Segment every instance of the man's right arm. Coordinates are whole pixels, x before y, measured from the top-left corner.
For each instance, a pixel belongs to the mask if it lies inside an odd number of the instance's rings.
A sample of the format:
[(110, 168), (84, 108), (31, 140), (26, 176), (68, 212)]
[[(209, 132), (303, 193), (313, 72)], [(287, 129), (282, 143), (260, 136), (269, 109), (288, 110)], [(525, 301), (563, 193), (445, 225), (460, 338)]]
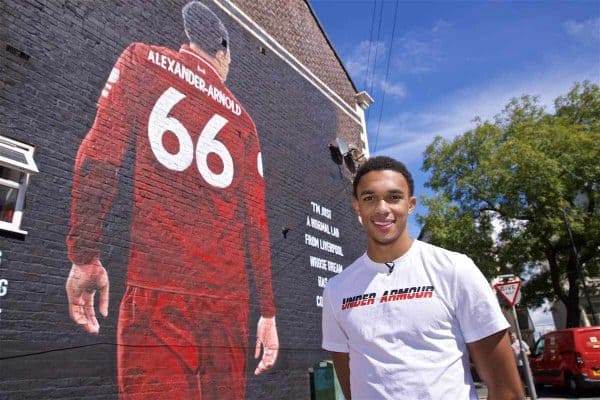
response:
[(350, 381), (349, 353), (330, 352), (334, 366), (335, 372), (346, 400), (351, 400)]
[(99, 325), (95, 317), (94, 304), (95, 293), (100, 292), (100, 313), (105, 317), (108, 312), (108, 276), (100, 261), (100, 249), (104, 220), (117, 190), (118, 172), (131, 139), (131, 133), (129, 105), (126, 99), (127, 80), (133, 66), (134, 44), (124, 51), (112, 70), (98, 102), (98, 109), (94, 123), (79, 147), (75, 163), (71, 202), (71, 227), (66, 240), (69, 259), (73, 264), (66, 285), (71, 319), (89, 333), (98, 333)]
[(126, 97), (132, 67), (134, 44), (125, 50), (113, 68), (98, 101), (98, 108), (94, 124), (81, 143), (77, 153), (74, 171), (71, 202), (71, 227), (67, 239), (68, 258), (75, 264), (86, 265), (99, 258), (103, 222), (117, 191), (118, 171), (130, 141), (131, 131), (129, 110), (130, 104)]

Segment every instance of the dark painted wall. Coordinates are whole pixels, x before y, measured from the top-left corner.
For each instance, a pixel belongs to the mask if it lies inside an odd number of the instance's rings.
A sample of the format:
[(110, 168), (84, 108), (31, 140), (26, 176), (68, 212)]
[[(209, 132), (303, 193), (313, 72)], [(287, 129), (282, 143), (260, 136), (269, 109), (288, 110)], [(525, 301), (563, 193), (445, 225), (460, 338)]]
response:
[[(97, 100), (112, 67), (121, 52), (132, 42), (150, 43), (177, 49), (185, 42), (180, 11), (185, 2), (164, 1), (82, 2), (59, 1), (5, 1), (0, 4), (0, 135), (34, 145), (40, 173), (32, 176), (22, 228), (30, 233), (23, 237), (0, 233), (0, 279), (7, 280), (6, 293), (0, 299), (0, 398), (116, 398), (116, 332), (119, 303), (125, 288), (131, 215), (134, 149), (128, 150), (118, 183), (118, 192), (107, 215), (102, 243), (103, 263), (107, 268), (111, 285), (109, 316), (102, 320), (99, 335), (84, 334), (69, 318), (64, 286), (70, 267), (64, 242), (70, 226), (71, 191), (76, 151), (94, 121)], [(281, 351), (274, 370), (258, 378), (252, 375), (256, 362), (252, 357), (259, 303), (251, 296), (246, 399), (280, 398), (309, 399), (308, 367), (327, 356), (320, 348), (320, 284), (336, 273), (311, 266), (310, 256), (343, 265), (349, 264), (364, 247), (360, 228), (350, 207), (351, 187), (346, 171), (332, 160), (328, 146), (338, 133), (338, 127), (349, 123), (331, 101), (272, 52), (259, 52), (260, 42), (212, 3), (208, 3), (229, 30), (232, 60), (227, 84), (256, 123), (261, 142), (266, 190), (266, 207), (271, 236), (272, 278)], [(343, 256), (307, 245), (307, 235), (341, 246)], [(330, 225), (333, 236), (310, 226), (310, 216)], [(6, 50), (8, 45), (24, 53), (20, 55)]]

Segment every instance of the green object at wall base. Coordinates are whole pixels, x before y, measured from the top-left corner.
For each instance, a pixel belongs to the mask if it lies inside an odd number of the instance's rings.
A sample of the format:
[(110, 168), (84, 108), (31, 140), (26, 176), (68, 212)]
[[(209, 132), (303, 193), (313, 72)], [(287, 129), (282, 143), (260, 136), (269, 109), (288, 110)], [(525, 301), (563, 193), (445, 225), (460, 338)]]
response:
[(321, 361), (317, 363), (309, 370), (310, 374), (311, 390), (311, 400), (345, 400), (345, 399), (331, 361), (327, 360), (328, 361)]

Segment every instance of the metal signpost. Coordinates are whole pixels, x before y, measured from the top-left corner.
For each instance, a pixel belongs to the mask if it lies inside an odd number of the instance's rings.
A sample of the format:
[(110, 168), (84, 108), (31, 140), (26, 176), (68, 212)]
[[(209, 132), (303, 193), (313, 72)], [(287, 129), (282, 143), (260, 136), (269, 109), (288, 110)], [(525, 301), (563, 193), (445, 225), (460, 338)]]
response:
[(529, 392), (532, 400), (537, 400), (537, 395), (527, 355), (524, 349), (523, 349), (521, 332), (515, 306), (519, 301), (521, 297), (520, 294), (521, 281), (518, 277), (512, 276), (502, 276), (499, 282), (493, 286), (511, 307), (515, 323), (516, 332), (519, 343), (521, 359), (523, 363)]

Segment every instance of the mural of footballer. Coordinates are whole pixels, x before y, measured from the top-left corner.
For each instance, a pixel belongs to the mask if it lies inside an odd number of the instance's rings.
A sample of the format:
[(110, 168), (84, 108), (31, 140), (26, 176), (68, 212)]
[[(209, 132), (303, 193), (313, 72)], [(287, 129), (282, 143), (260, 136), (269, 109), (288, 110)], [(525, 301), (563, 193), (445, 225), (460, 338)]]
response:
[(88, 333), (98, 333), (99, 324), (95, 314), (94, 297), (98, 291), (100, 315), (108, 316), (109, 277), (101, 262), (101, 241), (104, 223), (116, 192), (120, 169), (130, 144), (135, 148), (132, 215), (126, 288), (120, 307), (118, 325), (118, 385), (121, 399), (166, 398), (237, 400), (245, 397), (245, 374), (248, 343), (249, 284), (245, 262), (248, 253), (259, 297), (261, 316), (258, 322), (255, 358), (262, 356), (255, 370), (259, 374), (272, 368), (277, 358), (279, 346), (271, 281), (270, 248), (260, 150), (256, 128), (250, 117), (225, 85), (230, 63), (229, 34), (220, 19), (201, 2), (191, 1), (182, 10), (185, 32), (191, 42), (176, 50), (134, 42), (120, 55), (100, 96), (94, 124), (81, 143), (76, 159), (72, 193), (71, 228), (67, 238), (68, 253), (72, 266), (66, 285), (70, 317)]

